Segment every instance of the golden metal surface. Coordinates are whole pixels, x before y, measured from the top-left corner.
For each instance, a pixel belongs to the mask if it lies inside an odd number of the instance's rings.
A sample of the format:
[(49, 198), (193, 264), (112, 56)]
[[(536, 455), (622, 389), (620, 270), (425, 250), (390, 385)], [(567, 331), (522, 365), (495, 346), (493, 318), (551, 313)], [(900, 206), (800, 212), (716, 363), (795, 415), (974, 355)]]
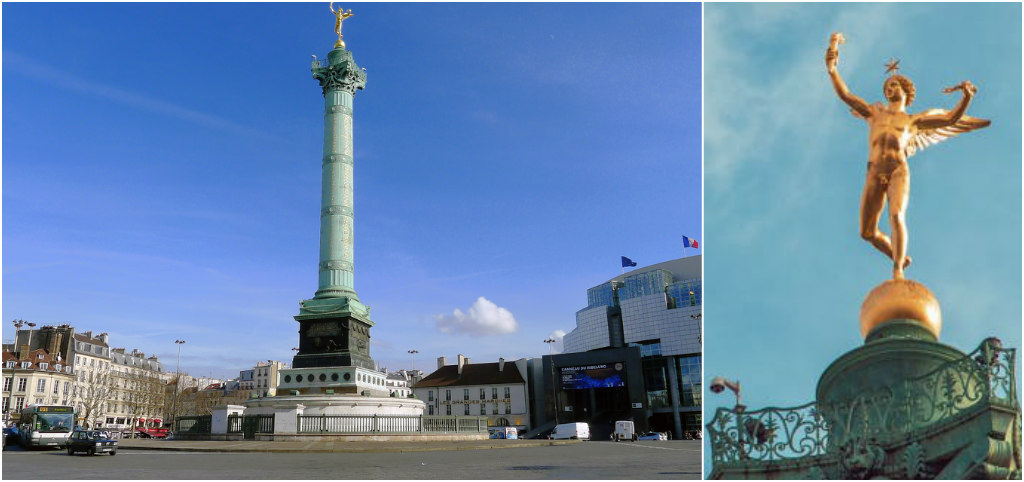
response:
[(860, 315), (860, 325), (862, 337), (866, 339), (871, 332), (880, 325), (889, 321), (904, 319), (914, 320), (918, 322), (938, 338), (942, 327), (941, 310), (938, 301), (928, 288), (922, 284), (912, 280), (901, 279), (886, 281), (874, 288), (863, 302)]
[[(890, 76), (884, 81), (883, 90), (887, 103), (869, 104), (851, 92), (838, 72), (839, 46), (846, 41), (840, 32), (832, 34), (825, 58), (826, 67), (837, 95), (850, 107), (853, 114), (867, 122), (869, 129), (869, 149), (867, 175), (860, 206), (860, 236), (893, 261), (893, 279), (904, 279), (904, 271), (912, 261), (907, 254), (908, 231), (905, 219), (910, 187), (908, 158), (925, 147), (959, 134), (988, 126), (990, 121), (964, 115), (977, 89), (969, 80), (944, 90), (945, 94), (960, 90), (963, 96), (953, 110), (932, 109), (912, 115), (905, 109), (914, 101), (915, 89), (910, 79), (898, 73), (898, 61), (890, 61), (886, 66)], [(888, 200), (891, 239), (878, 228), (882, 210)]]
[(354, 15), (350, 9), (346, 12), (340, 7), (336, 12), (333, 8), (333, 2), (330, 2), (329, 8), (336, 18), (335, 29), (335, 33), (338, 35), (338, 39), (335, 43), (335, 47), (345, 48), (345, 43), (342, 39), (342, 29), (344, 20)]

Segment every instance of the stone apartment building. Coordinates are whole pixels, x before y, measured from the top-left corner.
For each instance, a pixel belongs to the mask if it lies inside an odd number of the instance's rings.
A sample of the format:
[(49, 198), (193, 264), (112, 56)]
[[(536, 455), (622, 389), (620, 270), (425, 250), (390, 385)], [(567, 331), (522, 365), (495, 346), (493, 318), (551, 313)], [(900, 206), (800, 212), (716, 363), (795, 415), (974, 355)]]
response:
[(526, 360), (507, 362), (501, 357), (497, 363), (470, 364), (470, 359), (460, 354), (455, 365), (447, 365), (445, 356), (438, 359), (438, 369), (415, 384), (413, 390), (416, 397), (426, 403), (428, 415), (487, 416), (489, 427), (515, 427), (524, 432), (530, 429), (529, 396), (525, 374)]
[(60, 356), (53, 357), (43, 349), (30, 350), (24, 344), (19, 352), (4, 351), (2, 355), (2, 376), (3, 380), (2, 407), (5, 420), (30, 404), (69, 405), (72, 398), (72, 387), (74, 382), (73, 367), (65, 364)]

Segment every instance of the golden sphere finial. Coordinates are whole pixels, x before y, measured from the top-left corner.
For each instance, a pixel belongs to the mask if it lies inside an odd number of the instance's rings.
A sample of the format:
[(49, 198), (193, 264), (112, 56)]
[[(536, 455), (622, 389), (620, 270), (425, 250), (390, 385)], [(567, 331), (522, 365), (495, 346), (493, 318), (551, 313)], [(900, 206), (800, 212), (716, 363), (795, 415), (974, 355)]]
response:
[(939, 302), (929, 289), (922, 284), (908, 279), (888, 280), (874, 288), (866, 298), (861, 307), (860, 320), (861, 335), (866, 339), (875, 329), (889, 321), (898, 320), (913, 320), (934, 335), (938, 339), (942, 324)]

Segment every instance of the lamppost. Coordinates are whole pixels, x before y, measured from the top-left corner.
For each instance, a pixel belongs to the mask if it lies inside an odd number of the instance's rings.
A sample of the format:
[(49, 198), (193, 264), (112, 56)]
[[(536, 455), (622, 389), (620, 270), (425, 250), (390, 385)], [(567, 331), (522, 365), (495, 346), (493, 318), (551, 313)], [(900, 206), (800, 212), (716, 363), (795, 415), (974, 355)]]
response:
[(553, 345), (556, 341), (552, 336), (542, 341), (549, 345), (549, 361), (551, 366), (552, 382), (553, 405), (554, 409), (554, 414), (556, 425), (559, 423), (558, 412), (558, 396), (557, 387), (558, 381), (555, 376), (553, 353), (552, 349)]
[(174, 342), (177, 346), (177, 353), (176, 376), (174, 391), (174, 397), (172, 403), (172, 429), (176, 429), (177, 417), (177, 409), (178, 393), (181, 381), (180, 376), (180, 357), (181, 345), (185, 344), (186, 340), (176, 340)]
[(415, 354), (419, 353), (418, 350), (412, 349), (413, 350), (408, 350), (408, 353), (411, 354), (412, 358), (412, 371), (415, 371)]
[[(15, 357), (17, 357), (20, 352), (18, 341), (21, 327), (25, 324), (24, 320), (17, 319), (12, 321), (12, 322), (16, 328), (15, 347)], [(16, 373), (18, 364), (16, 363), (12, 371), (12, 393), (14, 389), (14, 385), (17, 381)], [(5, 417), (5, 421), (10, 418), (11, 409), (15, 408), (12, 401), (12, 404), (4, 415)], [(18, 412), (20, 413), (22, 407), (16, 407)], [(13, 395), (10, 400), (14, 400)]]

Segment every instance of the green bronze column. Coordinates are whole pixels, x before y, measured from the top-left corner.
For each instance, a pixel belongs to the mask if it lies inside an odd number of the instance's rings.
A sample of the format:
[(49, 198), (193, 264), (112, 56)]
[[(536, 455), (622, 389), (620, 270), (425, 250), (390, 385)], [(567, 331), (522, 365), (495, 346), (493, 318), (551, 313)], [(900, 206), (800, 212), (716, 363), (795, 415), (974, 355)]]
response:
[(321, 221), (318, 289), (314, 298), (346, 297), (358, 301), (354, 287), (353, 252), (354, 248), (353, 195), (353, 147), (352, 124), (353, 102), (355, 91), (365, 86), (365, 73), (355, 64), (350, 51), (338, 46), (328, 54), (328, 62), (323, 67), (319, 61), (313, 69), (313, 76), (320, 82), (325, 100), (322, 169)]
[(352, 366), (374, 369), (374, 364), (369, 354), (369, 329), (373, 326), (368, 307), (360, 303), (354, 288), (353, 117), (353, 103), (355, 92), (365, 87), (366, 73), (354, 62), (352, 54), (340, 39), (340, 26), (336, 26), (339, 39), (326, 61), (313, 59), (312, 76), (319, 81), (325, 101), (320, 222), (320, 241), (317, 291), (312, 298), (300, 302), (300, 313), (294, 317), (300, 324), (299, 350), (293, 360), (293, 368)]

